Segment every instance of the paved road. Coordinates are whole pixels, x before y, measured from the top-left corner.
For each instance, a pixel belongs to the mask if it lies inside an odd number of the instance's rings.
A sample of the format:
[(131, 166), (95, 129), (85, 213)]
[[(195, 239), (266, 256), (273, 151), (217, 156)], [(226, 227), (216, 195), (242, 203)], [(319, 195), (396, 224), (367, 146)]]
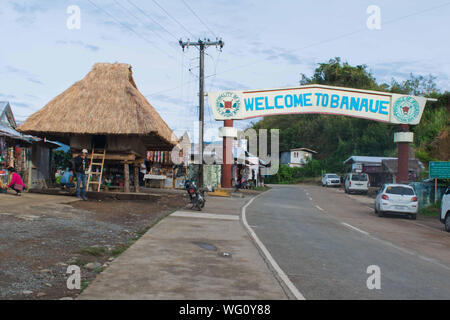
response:
[[(369, 210), (367, 205), (359, 204), (344, 194), (328, 193), (325, 189), (319, 192), (317, 187), (314, 194), (305, 186), (280, 186), (273, 189), (256, 199), (247, 209), (247, 221), (283, 270), (306, 299), (450, 299), (450, 265), (443, 260), (428, 257), (396, 242), (381, 233), (366, 233), (359, 228), (353, 229), (354, 224), (344, 224), (346, 220), (340, 218), (354, 213), (352, 222), (358, 219), (382, 219), (366, 215), (358, 215), (358, 210)], [(366, 272), (369, 265), (378, 265), (381, 270), (381, 289), (368, 290), (366, 283), (369, 276)], [(421, 226), (406, 225), (405, 221), (382, 220), (382, 223), (398, 224), (405, 228), (417, 228), (421, 231)], [(448, 235), (443, 233), (437, 235), (444, 238)], [(423, 228), (427, 232), (440, 232)], [(316, 207), (320, 200), (324, 204)]]

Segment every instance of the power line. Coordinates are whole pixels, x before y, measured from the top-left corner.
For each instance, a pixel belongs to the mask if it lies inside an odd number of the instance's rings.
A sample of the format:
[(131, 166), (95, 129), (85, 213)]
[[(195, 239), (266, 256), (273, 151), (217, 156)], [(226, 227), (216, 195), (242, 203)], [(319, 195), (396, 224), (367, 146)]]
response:
[[(400, 20), (407, 18), (440, 8), (450, 5), (450, 2), (447, 2), (440, 5), (428, 8), (424, 10), (416, 12), (403, 16), (384, 22), (384, 24), (389, 24), (394, 23)], [(336, 37), (319, 41), (307, 46), (298, 49), (301, 50), (319, 45), (353, 35), (361, 32), (366, 30), (364, 27), (363, 29), (359, 29), (352, 32), (346, 33)], [(262, 60), (240, 65), (220, 72), (205, 76), (205, 78), (213, 77), (219, 74), (222, 74), (246, 67), (260, 63), (266, 59), (262, 59)], [(167, 89), (146, 95), (149, 96), (163, 92), (171, 91), (179, 88), (179, 86)], [(190, 81), (186, 83), (193, 82)]]
[(175, 39), (178, 40), (178, 39), (174, 34), (169, 31), (163, 26), (159, 23), (142, 9), (135, 4), (130, 0), (127, 0), (128, 4), (129, 3), (142, 13), (144, 15), (151, 20), (161, 28), (169, 34)]
[[(113, 0), (116, 4), (117, 5), (123, 10), (135, 19), (140, 22), (145, 26), (145, 23), (138, 17), (132, 12), (130, 11), (125, 7), (118, 1), (117, 0)], [(154, 31), (155, 30), (150, 29), (150, 31), (158, 37), (165, 42), (167, 42), (167, 39), (163, 38), (161, 35)], [(172, 44), (172, 42), (168, 41), (169, 44)], [(174, 46), (173, 49), (175, 50)]]
[(165, 12), (168, 17), (169, 17), (174, 21), (182, 28), (186, 31), (193, 37), (195, 37), (193, 33), (189, 30), (181, 23), (168, 12), (155, 0), (152, 0), (159, 8)]
[(112, 15), (109, 12), (102, 8), (96, 5), (93, 1), (89, 0), (86, 0), (89, 2), (95, 7), (99, 10), (103, 12), (111, 18), (117, 23), (119, 24), (133, 33), (137, 36), (153, 46), (154, 47), (165, 54), (169, 57), (175, 60), (177, 59), (171, 55), (164, 50), (155, 45), (154, 42), (151, 41), (144, 36), (135, 31), (134, 29), (127, 25), (123, 23)]
[[(350, 36), (367, 30), (366, 28), (363, 28), (347, 33), (331, 38), (319, 41), (309, 45), (303, 47), (297, 50), (298, 51), (306, 49), (326, 43), (330, 42)], [(424, 10), (413, 13), (390, 20), (383, 24), (389, 24), (394, 23), (400, 20), (407, 18), (440, 8), (445, 6), (450, 5), (450, 1), (438, 6), (428, 8)], [(230, 72), (239, 69), (253, 65), (258, 64), (266, 60), (267, 59), (261, 59), (261, 60), (241, 65), (222, 71), (216, 74), (221, 74)], [(215, 74), (207, 76), (214, 76)]]
[(208, 26), (194, 11), (185, 1), (186, 0), (181, 0), (184, 4), (198, 20), (205, 26), (208, 30), (212, 34), (217, 38), (216, 34), (212, 31), (212, 29), (208, 27)]

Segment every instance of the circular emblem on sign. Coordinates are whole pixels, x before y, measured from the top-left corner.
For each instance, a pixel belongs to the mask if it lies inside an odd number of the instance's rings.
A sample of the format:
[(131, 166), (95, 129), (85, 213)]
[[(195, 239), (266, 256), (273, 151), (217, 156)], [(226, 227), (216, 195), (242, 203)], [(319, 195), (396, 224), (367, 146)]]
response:
[(216, 100), (216, 107), (220, 115), (224, 116), (225, 117), (231, 117), (235, 115), (237, 115), (236, 114), (240, 108), (241, 104), (239, 96), (232, 92), (227, 92), (220, 94), (218, 98)]
[(419, 105), (417, 101), (412, 97), (408, 96), (399, 97), (395, 102), (393, 106), (393, 113), (396, 119), (403, 123), (409, 123), (415, 120), (419, 115)]

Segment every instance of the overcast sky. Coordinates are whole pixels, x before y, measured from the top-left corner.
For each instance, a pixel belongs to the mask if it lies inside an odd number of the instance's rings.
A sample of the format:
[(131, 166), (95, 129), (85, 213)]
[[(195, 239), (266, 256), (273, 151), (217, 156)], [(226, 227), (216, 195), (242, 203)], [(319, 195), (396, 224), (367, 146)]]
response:
[[(316, 1), (176, 0), (16, 0), (10, 1), (0, 0), (0, 38), (2, 42), (0, 53), (0, 100), (9, 100), (17, 120), (23, 120), (88, 73), (95, 62), (119, 62), (131, 64), (137, 87), (178, 135), (186, 130), (192, 130), (194, 121), (198, 118), (198, 50), (191, 48), (184, 53), (176, 41), (180, 38), (194, 40), (221, 37), (226, 44), (222, 52), (213, 47), (206, 49), (206, 91), (272, 88), (298, 85), (301, 73), (311, 75), (317, 64), (338, 56), (353, 65), (366, 64), (378, 81), (390, 82), (392, 77), (402, 81), (412, 73), (418, 75), (434, 75), (441, 91), (450, 90), (449, 36), (450, 32), (450, 2), (443, 0), (418, 1), (414, 0), (376, 1), (355, 0), (341, 1), (324, 0)], [(371, 30), (366, 26), (369, 15), (366, 11), (369, 5), (377, 5), (381, 11), (381, 30)], [(66, 12), (71, 4), (80, 7), (80, 29), (68, 29), (66, 20), (72, 15)], [(205, 127), (218, 127), (222, 124), (213, 120), (209, 105), (206, 101)], [(248, 125), (248, 121), (234, 122), (242, 128)]]

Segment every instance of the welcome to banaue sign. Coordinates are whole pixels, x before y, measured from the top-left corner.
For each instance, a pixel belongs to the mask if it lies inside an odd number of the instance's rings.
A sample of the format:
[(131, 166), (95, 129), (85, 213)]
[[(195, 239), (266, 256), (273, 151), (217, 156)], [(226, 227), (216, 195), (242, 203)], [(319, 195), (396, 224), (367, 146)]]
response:
[(209, 103), (213, 111), (215, 120), (239, 120), (273, 115), (290, 114), (328, 114), (349, 116), (383, 122), (399, 124), (409, 124), (414, 125), (419, 123), (427, 100), (436, 101), (436, 99), (374, 91), (321, 85), (314, 84), (290, 88), (269, 89), (261, 90), (208, 92)]

